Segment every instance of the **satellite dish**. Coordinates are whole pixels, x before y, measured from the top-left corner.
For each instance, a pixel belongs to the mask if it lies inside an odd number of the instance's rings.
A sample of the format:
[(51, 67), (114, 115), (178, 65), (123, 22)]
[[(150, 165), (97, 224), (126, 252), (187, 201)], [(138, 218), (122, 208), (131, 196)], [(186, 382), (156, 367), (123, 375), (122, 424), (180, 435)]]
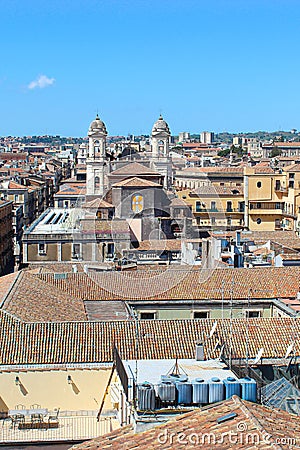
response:
[(211, 329), (209, 334), (209, 338), (211, 338), (215, 332), (217, 327), (217, 321), (215, 321)]
[(260, 349), (259, 350), (256, 356), (255, 360), (253, 364), (257, 364), (261, 358), (264, 351), (264, 349), (262, 348)]
[(285, 356), (285, 359), (288, 358), (288, 357), (293, 350), (295, 342), (292, 342), (287, 348)]

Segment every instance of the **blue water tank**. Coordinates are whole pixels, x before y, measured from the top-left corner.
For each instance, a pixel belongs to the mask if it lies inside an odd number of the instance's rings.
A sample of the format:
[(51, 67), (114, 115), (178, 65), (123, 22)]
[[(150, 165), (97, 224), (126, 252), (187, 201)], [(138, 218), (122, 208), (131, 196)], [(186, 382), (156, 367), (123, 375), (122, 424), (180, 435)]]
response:
[(137, 385), (138, 403), (138, 405), (139, 409), (144, 411), (147, 410), (154, 410), (155, 408), (155, 390), (153, 385), (145, 382), (145, 383)]
[(223, 400), (224, 400), (224, 385), (222, 381), (218, 378), (217, 377), (213, 377), (208, 381), (209, 393), (209, 403), (219, 402)]
[(170, 381), (166, 381), (158, 384), (157, 389), (158, 396), (162, 402), (166, 402), (168, 403), (175, 402), (176, 396), (176, 388), (174, 383)]
[(193, 403), (196, 404), (207, 404), (208, 402), (208, 395), (209, 387), (208, 382), (200, 378), (196, 378), (192, 383), (193, 399)]
[(181, 404), (192, 404), (192, 384), (189, 382), (177, 382), (176, 385), (178, 396), (178, 403)]
[(257, 400), (257, 384), (255, 380), (249, 377), (246, 377), (239, 380), (239, 381), (241, 385), (241, 397), (243, 400), (247, 400), (252, 402), (256, 402)]
[(233, 377), (227, 377), (227, 378), (223, 380), (223, 381), (225, 388), (225, 399), (229, 399), (230, 398), (234, 395), (241, 396), (241, 386), (239, 380)]

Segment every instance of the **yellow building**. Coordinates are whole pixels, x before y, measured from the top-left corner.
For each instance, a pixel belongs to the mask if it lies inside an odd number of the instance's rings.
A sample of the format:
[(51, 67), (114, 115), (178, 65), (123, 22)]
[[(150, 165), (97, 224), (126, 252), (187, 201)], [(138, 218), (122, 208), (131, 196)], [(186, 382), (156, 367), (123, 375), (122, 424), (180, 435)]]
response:
[(230, 183), (224, 184), (224, 186), (211, 184), (211, 185), (201, 187), (192, 191), (188, 190), (179, 191), (177, 195), (191, 207), (194, 219), (194, 224), (206, 228), (229, 228), (234, 229), (243, 227), (244, 223), (244, 196), (243, 187)]
[(223, 229), (232, 230), (242, 227), (249, 230), (258, 231), (293, 230), (300, 231), (300, 165), (295, 164), (287, 167), (283, 170), (276, 171), (268, 167), (244, 167), (243, 183), (230, 182), (227, 176), (218, 180), (212, 180), (209, 184), (201, 186), (196, 189), (184, 189), (177, 192), (178, 197), (182, 199), (191, 207), (194, 218), (194, 224), (201, 228)]

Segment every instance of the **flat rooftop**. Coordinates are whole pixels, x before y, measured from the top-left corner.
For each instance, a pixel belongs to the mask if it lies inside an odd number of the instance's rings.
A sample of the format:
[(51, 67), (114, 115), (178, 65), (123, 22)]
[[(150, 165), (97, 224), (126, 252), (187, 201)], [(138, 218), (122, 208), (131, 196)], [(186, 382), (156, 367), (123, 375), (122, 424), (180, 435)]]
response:
[(66, 233), (71, 232), (75, 229), (75, 225), (76, 219), (81, 217), (83, 213), (81, 209), (71, 208), (52, 208), (47, 210), (27, 229), (25, 233), (37, 234), (46, 233)]
[[(129, 379), (135, 379), (136, 375), (136, 368), (137, 370), (137, 383), (142, 383), (146, 381), (152, 384), (157, 385), (161, 380), (161, 375), (166, 375), (172, 372), (175, 365), (175, 360), (169, 359), (167, 360), (122, 360), (123, 364)], [(197, 361), (193, 359), (178, 359), (178, 364), (180, 373), (185, 374), (192, 380), (196, 378), (201, 378), (205, 380), (210, 380), (213, 376), (223, 380), (230, 376), (236, 378), (236, 375), (221, 361), (216, 359), (203, 361)]]

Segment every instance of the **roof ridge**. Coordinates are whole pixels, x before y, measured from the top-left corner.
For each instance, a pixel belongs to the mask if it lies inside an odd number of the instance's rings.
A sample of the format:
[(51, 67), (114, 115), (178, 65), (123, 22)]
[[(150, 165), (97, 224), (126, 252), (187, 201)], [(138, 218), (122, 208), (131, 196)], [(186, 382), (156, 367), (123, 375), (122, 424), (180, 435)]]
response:
[(270, 445), (274, 448), (279, 450), (283, 448), (275, 441), (274, 440), (273, 436), (268, 432), (249, 408), (238, 396), (234, 395), (233, 394), (232, 399), (232, 400), (236, 406), (238, 406), (244, 414), (253, 424), (262, 435), (263, 439), (267, 438), (269, 441), (270, 439), (273, 441)]
[(16, 276), (16, 277), (12, 283), (12, 284), (9, 289), (0, 305), (1, 310), (2, 309), (7, 301), (8, 301), (8, 303), (11, 298), (13, 292), (16, 285), (17, 284), (19, 284), (21, 279), (23, 275), (23, 271), (19, 271)]

